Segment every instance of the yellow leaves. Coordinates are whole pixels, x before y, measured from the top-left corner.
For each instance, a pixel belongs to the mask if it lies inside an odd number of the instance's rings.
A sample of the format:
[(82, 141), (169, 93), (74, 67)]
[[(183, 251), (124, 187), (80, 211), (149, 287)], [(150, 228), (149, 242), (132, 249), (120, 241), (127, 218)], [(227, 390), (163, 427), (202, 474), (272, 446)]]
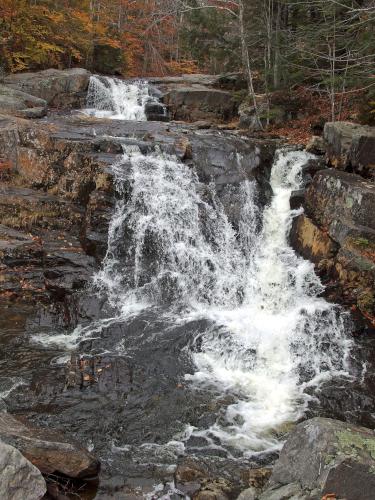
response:
[(64, 21), (64, 16), (62, 13), (54, 12), (44, 11), (45, 15), (45, 17), (51, 21), (56, 24), (61, 23)]
[(64, 52), (63, 48), (58, 46), (51, 43), (45, 42), (39, 42), (37, 46), (41, 52), (58, 52), (62, 53)]
[(128, 75), (171, 73), (189, 73), (197, 70), (194, 61), (176, 62), (171, 54), (175, 55), (176, 31), (175, 19), (166, 13), (161, 13), (159, 1), (153, 0), (102, 0), (98, 3), (87, 0), (62, 1), (40, 0), (36, 2), (27, 0), (0, 0), (0, 62), (5, 65), (5, 69), (13, 72), (46, 68), (51, 66), (64, 67), (85, 63), (90, 69), (95, 45), (106, 45), (112, 49), (120, 49), (122, 55), (120, 59)]
[(88, 12), (72, 9), (65, 6), (59, 10), (50, 8), (45, 4), (30, 5), (30, 2), (23, 0), (0, 0), (0, 38), (3, 42), (0, 46), (0, 60), (4, 61), (8, 70), (13, 72), (56, 65), (61, 66), (81, 61), (85, 57), (92, 42), (93, 27)]

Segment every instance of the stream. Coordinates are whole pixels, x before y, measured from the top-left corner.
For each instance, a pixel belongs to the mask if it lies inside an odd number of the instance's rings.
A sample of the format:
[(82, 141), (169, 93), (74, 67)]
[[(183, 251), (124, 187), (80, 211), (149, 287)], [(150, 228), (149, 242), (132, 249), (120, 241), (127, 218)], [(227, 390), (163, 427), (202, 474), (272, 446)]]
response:
[[(302, 169), (312, 155), (288, 148), (276, 151), (270, 179), (272, 194), (270, 203), (260, 204), (261, 186), (253, 179), (243, 180), (238, 187), (238, 218), (233, 222), (212, 182), (203, 183), (190, 165), (160, 149), (146, 153), (124, 139), (122, 156), (111, 166), (116, 188), (116, 202), (109, 229), (107, 254), (89, 289), (81, 294), (77, 308), (79, 326), (68, 331), (49, 310), (37, 311), (29, 306), (9, 308), (9, 315), (0, 319), (4, 324), (0, 364), (0, 392), (13, 412), (30, 416), (37, 423), (64, 428), (100, 457), (103, 469), (97, 498), (190, 498), (172, 482), (176, 465), (188, 457), (220, 476), (239, 483), (242, 471), (252, 466), (273, 464), (286, 433), (295, 422), (312, 415), (344, 416), (354, 421), (374, 425), (370, 400), (365, 399), (374, 382), (362, 360), (368, 355), (366, 345), (361, 345), (352, 337), (352, 319), (341, 307), (327, 302), (313, 264), (296, 255), (287, 240), (293, 218), (301, 212), (290, 210), (290, 193), (303, 187)], [(147, 82), (122, 82), (111, 79), (92, 77), (85, 113), (92, 117), (120, 120), (146, 120), (145, 107), (150, 98)], [(78, 386), (73, 374), (82, 367), (87, 376)]]

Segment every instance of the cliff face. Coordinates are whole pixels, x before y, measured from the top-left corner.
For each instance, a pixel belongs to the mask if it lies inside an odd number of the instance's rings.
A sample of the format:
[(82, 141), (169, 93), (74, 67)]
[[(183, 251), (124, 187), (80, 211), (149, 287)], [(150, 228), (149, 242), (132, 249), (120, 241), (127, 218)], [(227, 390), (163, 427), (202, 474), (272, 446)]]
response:
[(306, 212), (295, 220), (291, 235), (292, 243), (297, 251), (314, 262), (322, 276), (328, 280), (328, 293), (333, 299), (357, 309), (372, 321), (375, 315), (374, 281), (375, 277), (375, 185), (373, 181), (375, 169), (375, 130), (369, 127), (363, 127), (344, 122), (326, 124), (324, 136), (326, 144), (326, 164), (332, 168), (320, 170), (314, 177), (305, 194), (304, 208)]
[(196, 127), (150, 122), (126, 122), (126, 127), (121, 121), (97, 119), (79, 116), (63, 116), (59, 114), (40, 121), (23, 120), (4, 116), (0, 124), (0, 151), (6, 162), (0, 187), (0, 249), (1, 275), (0, 298), (21, 298), (48, 301), (51, 296), (60, 300), (83, 288), (106, 253), (108, 228), (115, 201), (112, 175), (109, 167), (121, 157), (124, 144), (138, 145), (143, 152), (152, 152), (156, 148), (179, 157), (183, 161), (195, 167), (201, 180), (208, 183), (213, 179), (219, 196), (233, 222), (236, 223), (239, 182), (245, 178), (255, 178), (261, 187), (260, 203), (266, 203), (270, 192), (267, 180), (276, 146), (274, 140), (244, 140), (230, 134), (224, 136), (218, 132), (197, 133)]

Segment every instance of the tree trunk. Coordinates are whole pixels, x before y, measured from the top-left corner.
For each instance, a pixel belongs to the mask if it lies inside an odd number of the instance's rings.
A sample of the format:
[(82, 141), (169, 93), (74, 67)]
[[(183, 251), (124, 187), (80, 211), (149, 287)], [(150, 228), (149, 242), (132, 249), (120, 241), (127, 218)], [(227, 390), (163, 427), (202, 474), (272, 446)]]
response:
[(249, 95), (253, 102), (256, 120), (259, 128), (263, 129), (263, 127), (260, 119), (258, 106), (254, 89), (253, 78), (253, 74), (251, 69), (250, 58), (247, 44), (246, 39), (244, 21), (244, 5), (243, 0), (239, 0), (239, 23), (240, 31), (241, 45), (242, 57), (246, 75), (248, 86)]

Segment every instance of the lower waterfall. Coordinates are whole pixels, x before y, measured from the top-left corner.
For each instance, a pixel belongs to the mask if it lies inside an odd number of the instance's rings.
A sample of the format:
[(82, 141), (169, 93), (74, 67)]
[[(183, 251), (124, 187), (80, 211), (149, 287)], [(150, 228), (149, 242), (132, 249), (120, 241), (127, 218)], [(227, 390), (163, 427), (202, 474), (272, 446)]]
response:
[(241, 186), (241, 216), (235, 229), (229, 221), (213, 186), (200, 183), (194, 171), (176, 158), (157, 151), (145, 157), (136, 146), (126, 146), (123, 161), (113, 166), (119, 200), (110, 226), (108, 252), (101, 271), (95, 277), (95, 284), (107, 294), (110, 302), (124, 319), (146, 309), (157, 309), (157, 316), (170, 325), (182, 324), (201, 319), (208, 320), (209, 327), (196, 333), (185, 350), (192, 358), (196, 368), (195, 373), (186, 375), (185, 382), (199, 390), (203, 388), (219, 395), (229, 395), (232, 401), (220, 414), (215, 424), (205, 428), (186, 428), (185, 440), (199, 438), (202, 446), (250, 456), (280, 448), (279, 434), (284, 426), (302, 417), (320, 384), (335, 376), (348, 374), (348, 358), (351, 342), (345, 334), (346, 315), (340, 309), (321, 298), (323, 288), (314, 271), (313, 264), (299, 257), (288, 244), (288, 235), (295, 212), (290, 209), (289, 200), (292, 191), (300, 188), (302, 181), (302, 167), (310, 157), (306, 152), (279, 150), (271, 173), (272, 201), (263, 211), (257, 203), (257, 185), (255, 181), (244, 181)]

